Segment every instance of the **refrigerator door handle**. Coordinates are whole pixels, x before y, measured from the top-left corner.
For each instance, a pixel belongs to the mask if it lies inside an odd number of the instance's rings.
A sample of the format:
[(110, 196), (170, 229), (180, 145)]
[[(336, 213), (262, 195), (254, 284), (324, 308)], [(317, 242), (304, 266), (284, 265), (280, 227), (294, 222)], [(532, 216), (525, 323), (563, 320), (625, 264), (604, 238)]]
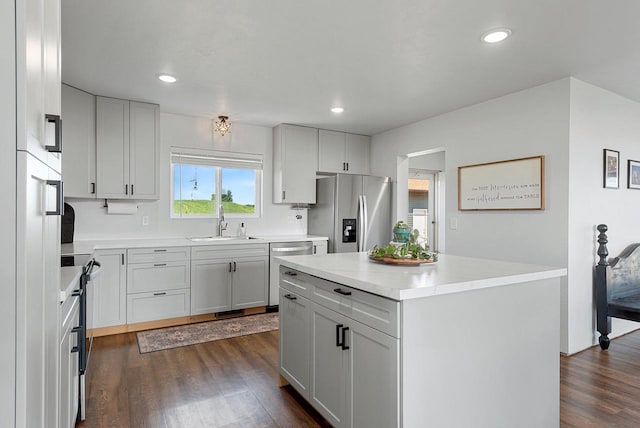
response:
[(361, 236), (362, 236), (361, 242), (362, 242), (362, 251), (367, 251), (367, 242), (368, 236), (367, 238), (368, 222), (368, 207), (366, 195), (362, 195), (362, 216), (364, 220), (363, 223)]
[(361, 250), (362, 244), (362, 236), (361, 232), (362, 220), (362, 195), (358, 195), (358, 204), (356, 222), (356, 240), (357, 252), (363, 251)]

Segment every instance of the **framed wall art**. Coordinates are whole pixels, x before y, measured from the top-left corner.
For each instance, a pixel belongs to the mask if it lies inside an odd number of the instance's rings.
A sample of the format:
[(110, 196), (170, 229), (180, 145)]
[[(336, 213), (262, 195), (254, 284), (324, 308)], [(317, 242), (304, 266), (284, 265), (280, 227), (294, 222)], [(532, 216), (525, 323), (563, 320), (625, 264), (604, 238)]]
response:
[(462, 211), (467, 210), (544, 210), (544, 156), (531, 157), (480, 164), (462, 166), (458, 168), (458, 209)]
[(615, 189), (619, 188), (619, 152), (614, 150), (604, 149), (603, 152), (603, 159), (604, 163), (603, 168), (603, 187)]
[(628, 169), (627, 176), (628, 174), (627, 180), (629, 190), (630, 189), (640, 189), (640, 161), (628, 160)]

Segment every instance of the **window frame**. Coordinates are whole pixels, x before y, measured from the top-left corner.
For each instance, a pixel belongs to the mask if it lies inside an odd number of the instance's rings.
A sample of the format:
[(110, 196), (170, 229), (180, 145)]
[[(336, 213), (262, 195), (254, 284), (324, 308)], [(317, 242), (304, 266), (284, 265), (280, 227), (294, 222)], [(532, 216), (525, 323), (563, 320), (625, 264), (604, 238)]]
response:
[[(222, 169), (248, 169), (254, 171), (255, 181), (255, 204), (254, 213), (224, 213), (225, 218), (240, 219), (261, 218), (263, 214), (263, 176), (264, 156), (259, 154), (207, 150), (181, 147), (171, 147), (169, 159), (170, 173), (170, 191), (169, 204), (171, 219), (219, 219), (219, 208), (222, 203)], [(175, 165), (181, 164), (186, 165), (194, 165), (187, 161), (179, 162), (174, 162), (175, 157), (196, 157), (201, 160), (206, 159), (201, 164), (215, 169), (215, 191), (216, 199), (214, 203), (215, 211), (211, 214), (199, 214), (183, 215), (174, 213), (175, 197)], [(238, 166), (242, 164), (255, 164), (256, 168)], [(234, 167), (233, 162), (239, 163)]]

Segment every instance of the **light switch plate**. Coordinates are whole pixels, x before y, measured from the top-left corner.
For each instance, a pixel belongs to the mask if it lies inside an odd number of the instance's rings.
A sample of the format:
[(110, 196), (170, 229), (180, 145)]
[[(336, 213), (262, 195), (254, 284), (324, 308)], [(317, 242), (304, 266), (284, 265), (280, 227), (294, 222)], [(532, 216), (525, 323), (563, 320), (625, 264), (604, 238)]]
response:
[(457, 217), (451, 217), (450, 220), (450, 229), (452, 230), (456, 230), (458, 226), (458, 222)]

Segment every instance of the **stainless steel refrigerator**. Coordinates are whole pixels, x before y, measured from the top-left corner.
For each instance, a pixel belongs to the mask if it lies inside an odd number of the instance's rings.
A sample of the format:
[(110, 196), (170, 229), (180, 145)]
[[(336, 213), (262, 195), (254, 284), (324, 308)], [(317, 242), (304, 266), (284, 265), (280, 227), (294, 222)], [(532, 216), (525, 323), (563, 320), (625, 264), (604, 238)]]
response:
[(376, 244), (386, 244), (391, 240), (392, 236), (390, 217), (391, 213), (391, 178), (360, 175), (338, 174), (337, 175), (317, 178), (316, 183), (316, 204), (309, 209), (308, 228), (310, 234), (325, 236), (329, 236), (328, 247), (328, 252), (346, 252), (367, 251)]

